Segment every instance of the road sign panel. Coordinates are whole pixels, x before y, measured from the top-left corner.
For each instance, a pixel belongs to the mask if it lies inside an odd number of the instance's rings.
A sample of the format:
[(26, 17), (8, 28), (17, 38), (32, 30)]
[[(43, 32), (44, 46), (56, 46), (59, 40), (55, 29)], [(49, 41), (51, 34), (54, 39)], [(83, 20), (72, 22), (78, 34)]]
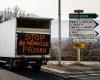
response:
[(95, 13), (91, 13), (81, 14), (70, 13), (69, 16), (70, 19), (76, 19), (80, 18), (78, 19), (83, 18), (97, 18), (99, 16)]
[(98, 23), (96, 21), (89, 19), (82, 19), (78, 20), (76, 19), (72, 19), (74, 20), (69, 20), (69, 28), (72, 29), (94, 29), (97, 25), (98, 27)]
[(83, 10), (79, 10), (81, 9), (77, 10), (74, 10), (74, 13), (83, 13), (85, 11)]
[(75, 42), (97, 42), (99, 40), (95, 38), (88, 39), (90, 38), (73, 38), (72, 41)]
[[(98, 26), (98, 23), (92, 19), (99, 17), (98, 16), (96, 13), (81, 13), (80, 15), (80, 11), (80, 10), (77, 10), (75, 11), (77, 12), (77, 13), (70, 13), (69, 16), (70, 20), (69, 21), (69, 37), (73, 39), (74, 40), (72, 41), (77, 41), (81, 42), (79, 41), (88, 42), (98, 42), (96, 41), (98, 40), (93, 38), (96, 37), (99, 33), (97, 31), (93, 30), (94, 28)], [(74, 39), (75, 38), (80, 38), (78, 39)], [(78, 12), (77, 11), (79, 11), (79, 12)]]
[(93, 30), (87, 30), (83, 29), (85, 30), (81, 29), (77, 29), (73, 30), (75, 29), (70, 29), (69, 33), (69, 37), (73, 37), (86, 38), (96, 37), (99, 33), (97, 31)]
[(78, 43), (74, 43), (73, 45), (73, 48), (86, 48), (86, 44), (82, 42)]

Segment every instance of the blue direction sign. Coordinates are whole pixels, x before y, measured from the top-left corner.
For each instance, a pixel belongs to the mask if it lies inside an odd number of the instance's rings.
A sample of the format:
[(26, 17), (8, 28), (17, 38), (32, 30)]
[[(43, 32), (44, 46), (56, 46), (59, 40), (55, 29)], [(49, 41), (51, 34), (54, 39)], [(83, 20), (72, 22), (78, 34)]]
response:
[(85, 18), (83, 19), (90, 18), (97, 18), (99, 16), (95, 13), (91, 13), (81, 14), (70, 13), (72, 14), (69, 14), (69, 18), (72, 19)]

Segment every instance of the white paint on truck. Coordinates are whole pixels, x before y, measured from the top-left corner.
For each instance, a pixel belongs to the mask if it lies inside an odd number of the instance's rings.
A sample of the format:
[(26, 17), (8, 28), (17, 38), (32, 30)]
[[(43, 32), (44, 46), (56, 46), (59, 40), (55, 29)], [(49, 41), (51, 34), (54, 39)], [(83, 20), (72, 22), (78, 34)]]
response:
[(15, 34), (16, 30), (16, 20), (14, 17), (13, 19), (6, 21), (0, 24), (0, 57), (15, 57), (15, 42), (16, 32)]

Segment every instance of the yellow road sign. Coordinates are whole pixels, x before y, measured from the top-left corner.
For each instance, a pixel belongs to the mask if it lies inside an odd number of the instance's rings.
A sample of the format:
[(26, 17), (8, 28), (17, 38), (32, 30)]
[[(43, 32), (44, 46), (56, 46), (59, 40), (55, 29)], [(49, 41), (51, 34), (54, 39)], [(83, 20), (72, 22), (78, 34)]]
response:
[(77, 9), (79, 10), (74, 10), (74, 13), (83, 13), (85, 11), (83, 10)]
[(86, 48), (86, 44), (83, 42), (79, 42), (81, 43), (75, 43), (73, 44), (73, 48)]

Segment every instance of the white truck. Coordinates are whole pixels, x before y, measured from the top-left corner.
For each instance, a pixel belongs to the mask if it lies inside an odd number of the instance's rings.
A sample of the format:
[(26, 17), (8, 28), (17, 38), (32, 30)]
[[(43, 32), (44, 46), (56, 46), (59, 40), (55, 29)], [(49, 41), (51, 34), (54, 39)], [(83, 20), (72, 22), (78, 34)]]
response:
[(10, 20), (0, 23), (0, 65), (3, 65), (4, 63), (4, 62), (9, 65), (9, 69), (12, 69), (14, 67), (23, 67), (21, 68), (26, 67), (30, 65), (33, 69), (41, 70), (40, 69), (42, 64), (46, 64), (48, 60), (50, 57), (49, 52), (50, 54), (50, 44), (51, 30), (50, 25), (51, 27), (51, 20), (53, 19), (45, 18), (30, 18), (20, 17), (18, 18), (14, 18)]

